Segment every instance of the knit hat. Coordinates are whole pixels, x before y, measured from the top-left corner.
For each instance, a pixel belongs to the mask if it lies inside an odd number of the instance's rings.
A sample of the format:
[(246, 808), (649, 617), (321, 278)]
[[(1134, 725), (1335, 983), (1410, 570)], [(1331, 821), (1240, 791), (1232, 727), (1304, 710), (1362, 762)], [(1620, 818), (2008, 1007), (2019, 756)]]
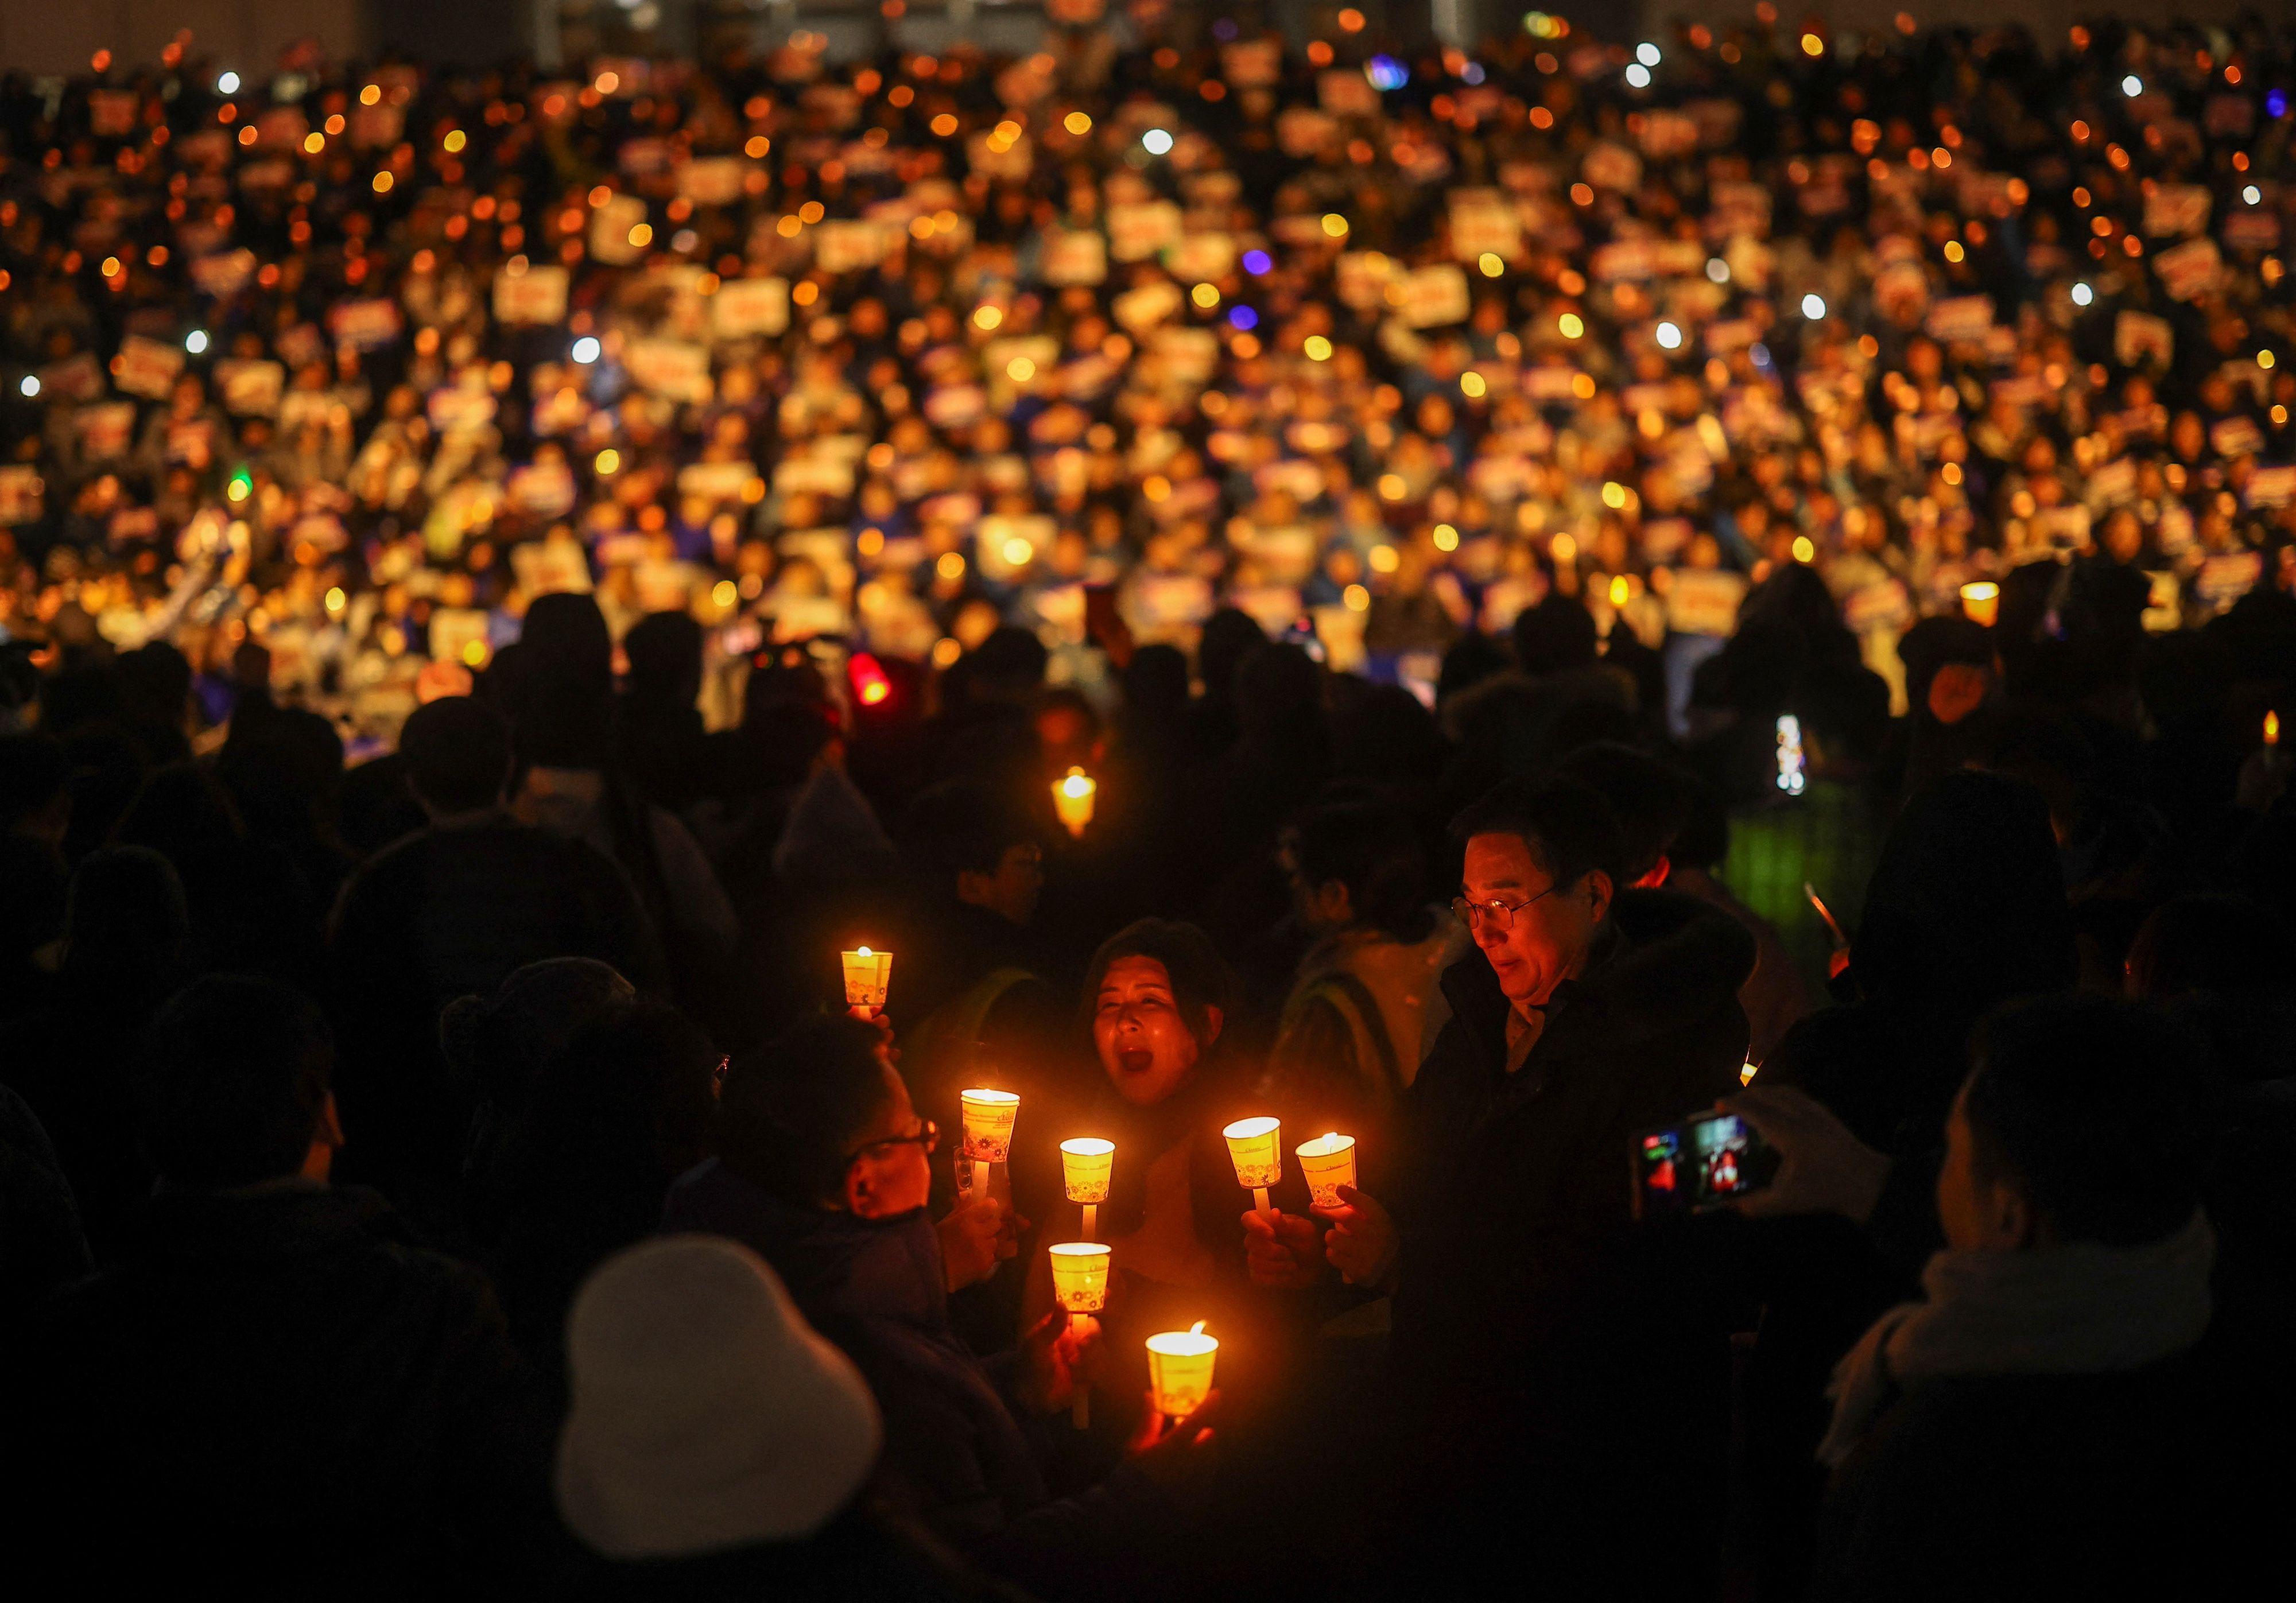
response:
[(718, 1237), (685, 1235), (655, 1239), (613, 1255), (594, 1272), (577, 1296), (567, 1323), (571, 1405), (560, 1438), (554, 1481), (557, 1507), (568, 1528), (590, 1549), (617, 1559), (676, 1558), (806, 1536), (848, 1505), (868, 1475), (882, 1443), (882, 1423), (869, 1388), (850, 1362), (805, 1321), (771, 1268), (745, 1247)]

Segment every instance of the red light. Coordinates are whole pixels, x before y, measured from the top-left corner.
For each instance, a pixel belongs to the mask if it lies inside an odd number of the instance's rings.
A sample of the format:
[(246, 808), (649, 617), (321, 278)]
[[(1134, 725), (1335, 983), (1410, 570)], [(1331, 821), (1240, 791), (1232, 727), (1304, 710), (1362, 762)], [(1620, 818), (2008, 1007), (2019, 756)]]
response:
[(892, 684), (873, 655), (864, 652), (854, 655), (849, 666), (849, 675), (856, 699), (865, 707), (876, 707), (885, 702), (892, 694)]

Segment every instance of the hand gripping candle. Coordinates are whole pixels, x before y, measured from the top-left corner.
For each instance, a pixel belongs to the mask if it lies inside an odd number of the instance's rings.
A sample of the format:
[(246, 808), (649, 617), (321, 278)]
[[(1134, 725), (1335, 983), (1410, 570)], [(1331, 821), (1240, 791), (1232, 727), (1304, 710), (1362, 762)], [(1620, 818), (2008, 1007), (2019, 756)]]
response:
[(1087, 1242), (1095, 1239), (1096, 1206), (1109, 1197), (1114, 1147), (1111, 1141), (1096, 1138), (1076, 1138), (1061, 1142), (1065, 1194), (1069, 1199), (1082, 1204), (1082, 1237)]
[(1203, 1321), (1199, 1321), (1187, 1331), (1163, 1332), (1147, 1337), (1145, 1344), (1149, 1358), (1153, 1407), (1172, 1420), (1184, 1418), (1202, 1405), (1211, 1389), (1218, 1341), (1203, 1334)]
[[(1053, 1244), (1047, 1248), (1056, 1302), (1072, 1323), (1078, 1314), (1097, 1314), (1105, 1307), (1111, 1250), (1107, 1245), (1090, 1242)], [(1073, 1380), (1072, 1419), (1078, 1429), (1089, 1426), (1089, 1391), (1080, 1376)]]
[(893, 954), (864, 946), (840, 953), (846, 999), (849, 1007), (876, 1011), (884, 1009), (889, 993), (890, 970)]
[(1019, 1099), (1014, 1093), (993, 1089), (971, 1089), (961, 1092), (962, 1135), (961, 1154), (971, 1165), (972, 1190), (974, 1195), (985, 1195), (989, 1177), (988, 1165), (1007, 1162)]
[(1310, 1189), (1313, 1207), (1319, 1211), (1332, 1211), (1347, 1206), (1337, 1193), (1341, 1185), (1352, 1187), (1357, 1183), (1355, 1139), (1333, 1133), (1304, 1142), (1296, 1149), (1304, 1176)]
[(1280, 1121), (1268, 1116), (1234, 1122), (1223, 1130), (1240, 1185), (1252, 1190), (1257, 1211), (1269, 1212), (1268, 1189), (1281, 1181)]

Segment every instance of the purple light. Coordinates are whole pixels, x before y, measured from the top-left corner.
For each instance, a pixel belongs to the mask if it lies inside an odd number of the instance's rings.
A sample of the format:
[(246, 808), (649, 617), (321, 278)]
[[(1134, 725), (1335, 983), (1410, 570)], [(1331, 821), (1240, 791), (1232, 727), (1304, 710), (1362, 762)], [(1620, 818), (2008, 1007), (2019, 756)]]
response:
[(1232, 307), (1228, 315), (1228, 322), (1235, 330), (1247, 331), (1255, 328), (1259, 321), (1256, 312), (1249, 306), (1238, 305)]
[(1258, 249), (1250, 249), (1243, 253), (1242, 260), (1246, 271), (1257, 276), (1265, 275), (1272, 270), (1272, 259), (1268, 253)]
[(2288, 96), (2284, 91), (2276, 88), (2268, 93), (2266, 101), (2266, 107), (2268, 116), (2276, 119), (2284, 117), (2288, 110)]

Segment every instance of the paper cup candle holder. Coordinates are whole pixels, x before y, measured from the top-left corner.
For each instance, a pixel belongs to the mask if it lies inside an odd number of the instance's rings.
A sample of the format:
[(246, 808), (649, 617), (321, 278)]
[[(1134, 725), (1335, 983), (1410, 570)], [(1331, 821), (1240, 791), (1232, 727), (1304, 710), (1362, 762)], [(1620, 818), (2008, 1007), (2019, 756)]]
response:
[(1296, 1150), (1302, 1174), (1310, 1189), (1313, 1208), (1321, 1211), (1334, 1211), (1347, 1206), (1339, 1194), (1339, 1187), (1357, 1185), (1356, 1141), (1352, 1137), (1332, 1133), (1302, 1143)]
[(1174, 1420), (1185, 1417), (1201, 1406), (1211, 1389), (1218, 1341), (1203, 1333), (1203, 1321), (1199, 1321), (1187, 1331), (1163, 1332), (1146, 1337), (1153, 1405), (1158, 1412)]
[(968, 1089), (960, 1092), (962, 1120), (961, 1155), (971, 1166), (972, 1193), (985, 1195), (991, 1164), (1007, 1163), (1019, 1100), (1015, 1093), (990, 1089)]
[(846, 999), (849, 1007), (880, 1011), (886, 1004), (890, 986), (890, 972), (893, 954), (864, 946), (840, 953)]
[[(1091, 1242), (1054, 1243), (1047, 1248), (1056, 1304), (1073, 1321), (1078, 1314), (1098, 1314), (1104, 1308), (1107, 1295), (1111, 1250), (1107, 1245)], [(1089, 1424), (1088, 1390), (1079, 1377), (1074, 1383), (1072, 1411), (1073, 1423), (1081, 1429)]]
[(1064, 778), (1054, 782), (1052, 788), (1057, 817), (1072, 837), (1080, 838), (1093, 819), (1096, 797), (1097, 783), (1079, 767), (1071, 767)]
[(1060, 1147), (1066, 1198), (1082, 1205), (1082, 1238), (1088, 1243), (1095, 1239), (1097, 1205), (1106, 1200), (1110, 1193), (1114, 1144), (1099, 1138), (1078, 1138), (1063, 1141)]
[(1252, 1190), (1257, 1211), (1269, 1211), (1268, 1190), (1281, 1179), (1280, 1122), (1273, 1116), (1259, 1116), (1232, 1123), (1222, 1130), (1240, 1185)]

